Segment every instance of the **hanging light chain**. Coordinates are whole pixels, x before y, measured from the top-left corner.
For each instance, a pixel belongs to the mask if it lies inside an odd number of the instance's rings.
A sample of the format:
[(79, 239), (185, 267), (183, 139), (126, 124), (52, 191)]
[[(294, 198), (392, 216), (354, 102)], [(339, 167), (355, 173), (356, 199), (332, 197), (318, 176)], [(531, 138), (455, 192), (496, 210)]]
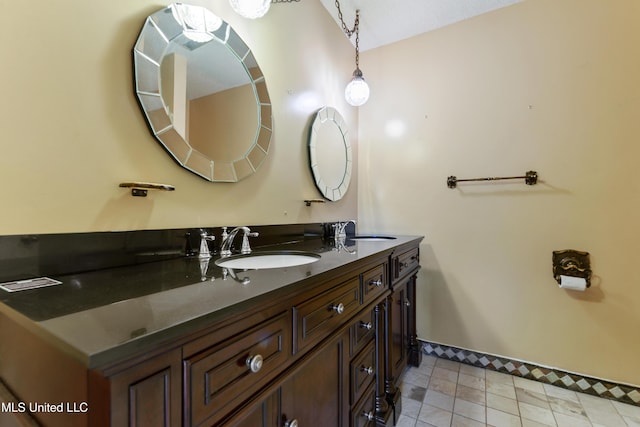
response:
[(335, 0), (335, 4), (338, 11), (338, 16), (344, 31), (348, 36), (349, 38), (351, 37), (353, 33), (357, 32), (359, 24), (359, 10), (356, 11), (356, 16), (354, 25), (353, 29), (349, 29), (344, 21), (343, 16), (340, 5), (339, 0)]
[(338, 11), (338, 17), (341, 23), (343, 31), (344, 31), (350, 39), (355, 32), (356, 36), (355, 41), (356, 52), (356, 56), (355, 60), (356, 64), (356, 68), (359, 68), (359, 10), (356, 10), (356, 13), (354, 25), (352, 29), (348, 28), (344, 20), (340, 5), (339, 0), (335, 0), (335, 4)]
[(356, 68), (359, 69), (359, 10), (356, 10), (356, 17), (354, 26), (356, 33), (355, 43), (356, 51), (356, 55), (355, 60), (356, 64)]

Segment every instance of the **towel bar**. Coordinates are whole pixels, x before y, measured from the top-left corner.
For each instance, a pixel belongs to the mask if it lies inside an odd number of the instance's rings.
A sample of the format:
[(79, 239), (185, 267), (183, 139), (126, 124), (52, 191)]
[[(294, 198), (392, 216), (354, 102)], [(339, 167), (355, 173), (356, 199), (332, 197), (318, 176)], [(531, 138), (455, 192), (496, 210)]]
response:
[(487, 177), (483, 178), (463, 179), (459, 179), (455, 176), (449, 176), (447, 179), (447, 186), (452, 189), (456, 187), (458, 182), (483, 181), (513, 180), (514, 179), (524, 179), (527, 185), (536, 185), (538, 176), (536, 171), (528, 171), (524, 176), (504, 177)]

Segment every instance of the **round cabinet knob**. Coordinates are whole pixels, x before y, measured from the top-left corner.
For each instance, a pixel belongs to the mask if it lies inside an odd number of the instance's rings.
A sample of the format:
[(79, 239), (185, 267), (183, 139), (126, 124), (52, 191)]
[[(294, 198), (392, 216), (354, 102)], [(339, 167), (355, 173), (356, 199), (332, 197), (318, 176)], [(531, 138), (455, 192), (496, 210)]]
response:
[(411, 302), (409, 300), (405, 300), (405, 305), (406, 307), (410, 307), (411, 306)]
[(335, 311), (338, 314), (342, 314), (344, 311), (344, 307), (343, 303), (338, 303), (337, 305), (335, 304), (331, 306), (331, 309)]
[(360, 327), (364, 329), (371, 330), (373, 328), (373, 324), (370, 322), (360, 322)]
[(381, 287), (383, 283), (382, 280), (378, 279), (376, 280), (372, 280), (371, 279), (370, 284), (377, 287)]
[(368, 367), (362, 366), (361, 369), (361, 371), (367, 373), (365, 374), (369, 375), (373, 374), (374, 371), (372, 367)]
[(369, 421), (373, 421), (375, 418), (373, 411), (368, 411), (370, 412), (364, 412), (362, 415), (363, 417)]
[(290, 421), (286, 421), (284, 425), (286, 427), (298, 427), (298, 420), (296, 419), (294, 419)]
[(246, 363), (246, 364), (249, 368), (251, 372), (256, 373), (260, 371), (263, 365), (263, 358), (260, 354), (247, 358)]

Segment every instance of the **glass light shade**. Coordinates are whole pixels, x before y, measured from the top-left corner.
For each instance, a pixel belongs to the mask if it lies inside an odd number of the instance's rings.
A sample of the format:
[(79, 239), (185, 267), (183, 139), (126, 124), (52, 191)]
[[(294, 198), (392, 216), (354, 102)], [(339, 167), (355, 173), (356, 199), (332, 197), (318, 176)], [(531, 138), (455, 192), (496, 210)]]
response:
[(259, 18), (263, 16), (267, 13), (269, 9), (271, 4), (271, 0), (230, 0), (230, 4), (236, 13), (246, 18), (253, 19)]
[(353, 78), (348, 84), (345, 89), (345, 97), (348, 103), (353, 106), (360, 106), (366, 103), (369, 98), (370, 94), (370, 90), (368, 85), (364, 79), (360, 70), (356, 69), (353, 74)]
[(196, 6), (175, 3), (170, 6), (175, 20), (183, 26), (183, 34), (188, 38), (197, 42), (204, 43), (210, 41), (214, 38), (210, 33), (219, 29), (222, 25), (222, 20), (208, 10), (204, 8)]

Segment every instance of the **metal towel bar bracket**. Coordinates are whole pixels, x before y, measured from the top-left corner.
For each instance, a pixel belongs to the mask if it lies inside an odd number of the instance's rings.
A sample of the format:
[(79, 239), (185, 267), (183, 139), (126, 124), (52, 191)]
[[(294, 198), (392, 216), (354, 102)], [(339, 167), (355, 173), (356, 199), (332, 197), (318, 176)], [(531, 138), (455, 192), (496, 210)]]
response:
[(138, 197), (146, 197), (148, 190), (153, 190), (174, 191), (175, 187), (171, 185), (166, 184), (162, 184), (143, 182), (124, 182), (119, 184), (119, 187), (124, 188), (131, 188), (131, 195)]
[(447, 186), (452, 189), (457, 187), (457, 182), (483, 181), (513, 180), (514, 179), (524, 179), (527, 185), (535, 185), (537, 182), (538, 176), (536, 171), (528, 171), (524, 176), (502, 177), (487, 177), (483, 178), (463, 179), (459, 179), (455, 176), (449, 176), (447, 179)]

